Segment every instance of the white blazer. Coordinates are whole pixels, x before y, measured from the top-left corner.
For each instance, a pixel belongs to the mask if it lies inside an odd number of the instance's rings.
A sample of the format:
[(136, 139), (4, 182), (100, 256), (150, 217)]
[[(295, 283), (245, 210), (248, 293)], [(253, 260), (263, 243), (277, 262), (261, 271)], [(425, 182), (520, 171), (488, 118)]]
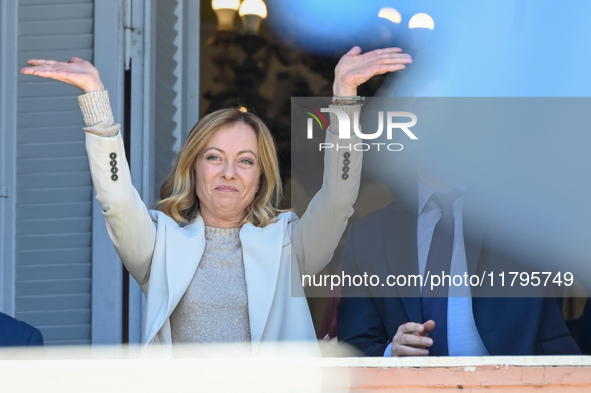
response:
[[(310, 203), (301, 220), (292, 212), (281, 214), (276, 222), (262, 229), (246, 223), (240, 230), (240, 239), (243, 253), (253, 354), (260, 354), (259, 348), (273, 348), (273, 344), (260, 346), (261, 342), (307, 341), (316, 339), (311, 317), (300, 279), (302, 274), (316, 274), (329, 262), (350, 217), (358, 192), (362, 158), (362, 152), (327, 150), (325, 154), (323, 186)], [(87, 132), (86, 143), (94, 185), (106, 219), (109, 234), (125, 266), (140, 285), (146, 296), (146, 307), (144, 315), (143, 343), (147, 345), (156, 343), (171, 344), (170, 316), (188, 287), (198, 267), (205, 245), (203, 220), (199, 217), (183, 227), (160, 211), (148, 211), (132, 184), (120, 134), (114, 137), (101, 137)], [(327, 142), (337, 146), (338, 137), (327, 131)], [(342, 176), (344, 159), (348, 159), (348, 176)], [(171, 345), (166, 345), (164, 351), (170, 351)]]

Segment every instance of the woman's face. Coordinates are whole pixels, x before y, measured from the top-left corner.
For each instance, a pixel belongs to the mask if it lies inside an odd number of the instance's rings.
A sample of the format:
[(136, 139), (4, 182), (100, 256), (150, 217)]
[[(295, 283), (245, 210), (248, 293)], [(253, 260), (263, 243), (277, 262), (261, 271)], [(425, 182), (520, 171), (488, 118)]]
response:
[(254, 198), (259, 186), (261, 174), (257, 138), (254, 130), (243, 122), (222, 127), (214, 133), (204, 149), (199, 155), (195, 163), (196, 181), (196, 192), (200, 205), (200, 211), (206, 225), (225, 228), (237, 227), (244, 216), (246, 209)]

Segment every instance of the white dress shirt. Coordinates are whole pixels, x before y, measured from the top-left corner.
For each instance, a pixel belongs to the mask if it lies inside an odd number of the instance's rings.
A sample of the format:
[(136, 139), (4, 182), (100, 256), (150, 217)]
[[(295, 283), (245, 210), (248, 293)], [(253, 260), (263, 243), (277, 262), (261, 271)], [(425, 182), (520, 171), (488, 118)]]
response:
[[(485, 356), (489, 354), (483, 343), (476, 327), (472, 310), (472, 303), (470, 287), (465, 286), (455, 287), (451, 286), (449, 293), (447, 315), (448, 352), (450, 356)], [(452, 189), (436, 190), (420, 182), (418, 182), (418, 206), (417, 239), (418, 263), (419, 272), (424, 278), (428, 254), (435, 227), (441, 216), (441, 211), (438, 205), (429, 198), (436, 192), (448, 192)], [(462, 276), (467, 270), (467, 263), (464, 244), (463, 223), (463, 209), (465, 197), (462, 195), (455, 200), (453, 205), (454, 223), (454, 240), (450, 272), (450, 276), (458, 275)], [(384, 356), (391, 356), (391, 343), (385, 350)]]

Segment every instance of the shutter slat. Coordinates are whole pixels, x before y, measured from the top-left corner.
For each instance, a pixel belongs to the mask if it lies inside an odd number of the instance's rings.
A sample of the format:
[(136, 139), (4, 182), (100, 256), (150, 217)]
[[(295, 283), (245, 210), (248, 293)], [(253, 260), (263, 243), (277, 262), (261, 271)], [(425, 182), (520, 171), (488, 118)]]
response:
[(93, 4), (59, 4), (45, 5), (37, 5), (23, 6), (19, 8), (19, 21), (44, 21), (48, 19), (67, 22), (71, 19), (87, 19), (92, 18), (93, 12)]
[(23, 159), (18, 163), (22, 166), (16, 171), (19, 173), (47, 173), (56, 172), (67, 173), (84, 171), (88, 171), (88, 158), (84, 156), (77, 157), (49, 158), (38, 159), (32, 158)]
[(79, 247), (86, 247), (90, 248), (91, 244), (91, 233), (62, 233), (64, 234), (48, 235), (26, 235), (16, 236), (16, 251), (25, 250), (38, 250), (65, 249), (72, 246), (74, 244)]
[(56, 228), (63, 227), (67, 227), (73, 232), (81, 232), (90, 233), (92, 221), (90, 217), (77, 217), (75, 218), (54, 219), (48, 220), (31, 220), (21, 221), (17, 231), (17, 235), (35, 234), (36, 235), (50, 234), (55, 232)]
[(82, 156), (86, 154), (85, 143), (82, 141), (62, 141), (58, 143), (42, 144), (19, 144), (18, 155), (23, 158), (38, 158), (61, 157), (71, 155)]
[[(77, 49), (73, 48), (70, 50), (50, 50), (46, 47), (41, 50), (36, 50), (19, 52), (18, 60), (20, 65), (21, 64), (25, 65), (27, 60), (32, 58), (45, 59), (49, 59), (61, 61), (68, 61), (73, 56), (79, 57), (86, 60), (92, 59), (92, 50)], [(18, 79), (20, 81), (28, 81), (35, 76), (19, 74)], [(59, 37), (55, 38), (59, 40)]]
[(35, 326), (40, 327), (60, 325), (74, 325), (78, 324), (82, 321), (84, 325), (90, 325), (91, 321), (91, 315), (90, 310), (84, 309), (80, 310), (50, 311), (34, 311), (17, 313), (16, 317), (19, 319), (25, 319)]
[(84, 294), (89, 292), (91, 283), (89, 277), (84, 279), (55, 280), (33, 281), (21, 281), (17, 280), (18, 286), (16, 296), (22, 296), (54, 295), (77, 294)]
[(46, 51), (75, 50), (85, 49), (92, 46), (93, 34), (82, 34), (75, 37), (69, 36), (65, 36), (60, 40), (60, 36), (40, 37), (25, 37), (21, 38), (19, 45), (23, 52), (33, 52), (37, 51), (39, 47), (43, 47)]
[[(58, 127), (49, 126), (44, 128), (35, 127), (24, 130), (21, 130), (18, 136), (19, 144), (36, 143), (42, 143), (57, 142), (77, 140), (84, 140), (84, 132), (79, 124), (74, 126)], [(44, 100), (48, 100), (46, 97)]]
[(68, 295), (54, 295), (32, 296), (17, 296), (15, 300), (16, 307), (18, 311), (33, 311), (42, 310), (46, 311), (57, 310), (86, 309), (90, 309), (90, 294), (72, 294)]
[[(75, 248), (52, 250), (48, 250), (44, 249), (40, 250), (34, 250), (28, 249), (15, 252), (18, 260), (20, 261), (17, 270), (22, 266), (39, 266), (39, 264), (54, 265), (78, 264), (85, 265), (90, 264), (91, 252), (91, 247), (85, 248)], [(63, 275), (67, 275), (69, 273), (64, 272)]]
[(79, 111), (62, 111), (58, 112), (43, 112), (21, 113), (16, 117), (20, 127), (25, 129), (28, 127), (35, 127), (40, 124), (47, 123), (57, 126), (64, 125), (70, 125), (77, 120), (81, 120), (82, 116)]
[(83, 172), (79, 172), (69, 173), (66, 175), (63, 173), (39, 174), (29, 175), (24, 175), (18, 185), (18, 190), (26, 190), (44, 188), (64, 188), (77, 187), (92, 186), (88, 171)]
[(69, 339), (71, 340), (53, 340), (49, 342), (46, 339), (43, 343), (47, 346), (86, 346), (91, 344), (91, 340), (75, 340)]
[(45, 341), (58, 341), (58, 340), (67, 342), (71, 340), (83, 340), (90, 336), (90, 325), (89, 324), (85, 325), (57, 326), (38, 326), (42, 333)]
[(32, 204), (26, 205), (26, 208), (17, 210), (17, 220), (41, 219), (54, 218), (82, 217), (91, 216), (92, 208), (92, 202), (89, 200), (82, 202), (77, 202), (65, 203), (61, 201), (57, 203), (49, 204), (48, 203), (42, 204)]
[[(19, 0), (19, 10), (21, 6), (37, 5), (47, 5), (49, 1), (47, 0)], [(92, 4), (95, 2), (92, 0), (60, 0), (58, 1), (53, 1), (53, 3), (58, 4), (83, 4), (85, 3)]]
[(91, 187), (79, 187), (77, 188), (47, 189), (29, 190), (23, 190), (18, 193), (20, 197), (17, 206), (25, 207), (28, 204), (33, 204), (38, 202), (40, 194), (42, 195), (47, 203), (56, 202), (81, 202), (90, 199), (92, 192)]
[[(33, 76), (19, 75), (18, 79), (19, 85), (19, 98), (39, 98), (50, 99), (58, 97), (70, 97), (75, 100), (81, 91), (77, 88), (66, 84), (53, 81), (39, 82), (40, 81), (31, 82)], [(20, 108), (21, 114), (23, 109), (27, 108)], [(24, 61), (22, 64), (24, 67)]]
[(159, 29), (167, 28), (175, 32), (176, 32), (175, 26), (178, 20), (178, 18), (174, 12), (175, 8), (179, 5), (177, 0), (169, 1), (171, 0), (162, 0), (157, 3), (157, 8), (159, 21), (158, 25)]
[(18, 109), (22, 111), (22, 113), (26, 113), (30, 112), (30, 108), (35, 108), (35, 112), (50, 112), (61, 111), (72, 112), (79, 111), (79, 107), (76, 99), (72, 99), (73, 97), (70, 96), (66, 97), (62, 97), (49, 100), (45, 98), (34, 97), (30, 98), (20, 99), (18, 102)]
[[(43, 21), (21, 22), (19, 24), (19, 36), (24, 37), (41, 37), (51, 35), (72, 35), (74, 36), (84, 34), (92, 34), (92, 19), (78, 19), (76, 20), (69, 20), (65, 22), (61, 20), (55, 21)], [(45, 34), (43, 33), (50, 30), (51, 34)]]
[(57, 280), (62, 279), (73, 279), (86, 278), (90, 277), (91, 269), (91, 263), (85, 264), (59, 264), (53, 265), (49, 264), (28, 266), (21, 266), (16, 269), (16, 277), (18, 281), (44, 280), (55, 279)]

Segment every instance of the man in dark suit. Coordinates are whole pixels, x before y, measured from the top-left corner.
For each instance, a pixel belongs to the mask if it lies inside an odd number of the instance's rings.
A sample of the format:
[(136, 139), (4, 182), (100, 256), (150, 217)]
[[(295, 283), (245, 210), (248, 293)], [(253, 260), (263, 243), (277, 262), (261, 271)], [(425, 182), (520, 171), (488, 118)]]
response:
[(591, 298), (587, 298), (583, 313), (579, 318), (575, 320), (567, 321), (567, 325), (572, 335), (580, 348), (582, 353), (587, 355), (591, 353)]
[[(553, 291), (553, 288), (532, 288), (527, 297), (499, 297), (498, 288), (454, 288), (457, 292), (435, 307), (441, 312), (427, 316), (424, 290), (419, 286), (344, 286), (338, 312), (338, 339), (353, 345), (369, 356), (423, 356), (427, 355), (456, 356), (571, 354), (581, 354), (565, 324), (559, 298), (540, 291)], [(342, 260), (343, 273), (349, 275), (378, 275), (383, 283), (388, 275), (425, 275), (428, 270), (438, 221), (443, 218), (443, 210), (433, 196), (441, 192), (437, 187), (430, 187), (419, 181), (418, 192), (414, 192), (353, 224), (349, 230)], [(490, 225), (480, 209), (471, 206), (471, 197), (460, 193), (451, 202), (453, 217), (451, 261), (448, 265), (450, 274), (514, 271), (524, 269), (515, 258), (504, 255), (488, 241)], [(444, 189), (443, 193), (452, 193), (451, 189)], [(418, 190), (415, 181), (412, 189)]]
[(43, 339), (40, 331), (27, 323), (17, 320), (5, 314), (0, 313), (0, 347), (29, 346), (43, 346)]

